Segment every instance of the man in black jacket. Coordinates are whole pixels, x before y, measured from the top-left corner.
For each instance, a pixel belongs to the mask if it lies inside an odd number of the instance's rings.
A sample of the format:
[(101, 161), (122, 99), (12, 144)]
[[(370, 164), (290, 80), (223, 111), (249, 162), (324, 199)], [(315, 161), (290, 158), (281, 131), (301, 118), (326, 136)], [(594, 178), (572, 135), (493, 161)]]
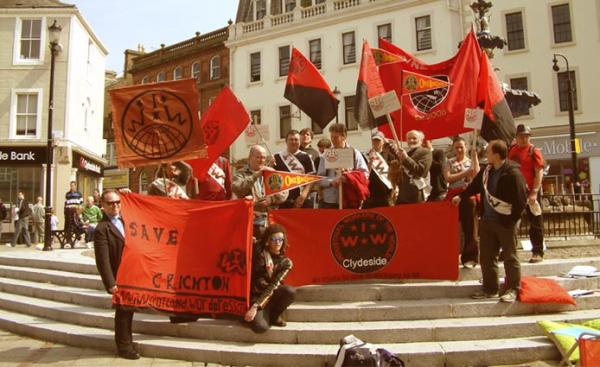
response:
[(11, 247), (15, 246), (19, 237), (22, 231), (27, 248), (31, 246), (29, 230), (29, 220), (32, 214), (32, 211), (27, 200), (26, 201), (23, 192), (18, 192), (17, 199), (17, 217), (15, 227), (14, 235), (11, 243), (7, 243), (7, 246)]
[[(124, 222), (120, 215), (120, 196), (115, 190), (106, 190), (101, 197), (101, 206), (104, 213), (103, 217), (96, 227), (94, 234), (94, 247), (96, 264), (104, 285), (108, 293), (113, 294), (117, 291), (116, 279), (124, 247), (125, 231)], [(133, 345), (132, 336), (132, 331), (133, 311), (125, 309), (117, 305), (115, 309), (115, 340), (119, 356), (126, 359), (139, 359), (140, 357)]]
[(517, 164), (507, 159), (508, 150), (505, 141), (495, 140), (489, 143), (486, 152), (488, 165), (485, 169), (481, 170), (474, 180), (459, 196), (454, 197), (452, 201), (455, 205), (475, 194), (480, 193), (483, 207), (479, 230), (480, 238), (480, 260), (483, 278), (483, 290), (473, 295), (474, 299), (494, 298), (499, 296), (497, 257), (501, 248), (504, 255), (504, 265), (506, 276), (506, 290), (499, 300), (505, 302), (514, 302), (517, 298), (520, 281), (520, 265), (517, 252), (516, 228), (527, 201), (527, 191), (525, 182)]

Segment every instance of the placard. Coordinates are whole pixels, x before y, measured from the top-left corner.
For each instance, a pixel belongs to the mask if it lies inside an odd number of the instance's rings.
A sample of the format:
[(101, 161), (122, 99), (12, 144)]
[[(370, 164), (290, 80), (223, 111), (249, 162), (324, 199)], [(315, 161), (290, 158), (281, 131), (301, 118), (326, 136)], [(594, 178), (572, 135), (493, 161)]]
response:
[(384, 94), (373, 97), (368, 100), (370, 106), (375, 119), (384, 115), (401, 109), (401, 104), (397, 96), (396, 92), (393, 90)]
[(325, 169), (352, 169), (354, 166), (354, 150), (351, 148), (342, 148), (340, 149), (333, 148), (329, 149), (326, 149), (323, 155), (323, 159), (325, 159)]
[(475, 108), (476, 109), (467, 108), (465, 109), (464, 126), (466, 128), (468, 128), (481, 130), (483, 121), (484, 111), (483, 109)]
[(244, 139), (246, 144), (250, 146), (250, 145), (261, 144), (262, 140), (269, 141), (270, 137), (269, 130), (269, 125), (262, 125), (250, 124), (244, 131)]

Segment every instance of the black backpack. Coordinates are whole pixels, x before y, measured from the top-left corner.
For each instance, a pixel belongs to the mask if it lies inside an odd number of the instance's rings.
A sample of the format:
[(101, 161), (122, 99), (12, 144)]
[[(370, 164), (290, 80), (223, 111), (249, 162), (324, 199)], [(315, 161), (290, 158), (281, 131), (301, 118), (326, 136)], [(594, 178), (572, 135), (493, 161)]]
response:
[(368, 344), (357, 338), (352, 335), (348, 335), (340, 340), (340, 349), (338, 350), (335, 367), (405, 367), (405, 363), (391, 352), (383, 348), (378, 348), (374, 345)]

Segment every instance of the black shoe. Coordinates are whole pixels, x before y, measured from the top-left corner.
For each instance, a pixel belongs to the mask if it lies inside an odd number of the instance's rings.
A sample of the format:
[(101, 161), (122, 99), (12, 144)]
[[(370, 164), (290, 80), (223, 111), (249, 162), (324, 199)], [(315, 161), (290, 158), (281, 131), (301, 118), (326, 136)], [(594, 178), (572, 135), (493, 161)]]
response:
[(124, 358), (122, 359), (135, 360), (140, 359), (140, 357), (139, 353), (134, 350), (130, 350), (128, 351), (123, 351), (118, 353), (119, 357)]
[(287, 324), (285, 320), (284, 320), (282, 316), (279, 316), (273, 323), (274, 326), (283, 327), (285, 327)]

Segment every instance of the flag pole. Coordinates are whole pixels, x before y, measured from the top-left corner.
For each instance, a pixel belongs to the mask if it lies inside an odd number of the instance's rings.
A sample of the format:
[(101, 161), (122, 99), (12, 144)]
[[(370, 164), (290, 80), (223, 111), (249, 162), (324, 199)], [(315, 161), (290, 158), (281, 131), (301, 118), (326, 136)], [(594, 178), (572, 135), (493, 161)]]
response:
[(257, 127), (257, 124), (251, 124), (254, 128), (256, 132), (259, 136), (261, 141), (261, 144), (264, 145), (266, 149), (271, 156), (274, 156), (267, 144), (267, 143)]
[(336, 168), (337, 176), (340, 178), (338, 190), (338, 195), (339, 209), (343, 209), (343, 184), (342, 180), (343, 174), (342, 176), (342, 171), (339, 167), (337, 170)]

